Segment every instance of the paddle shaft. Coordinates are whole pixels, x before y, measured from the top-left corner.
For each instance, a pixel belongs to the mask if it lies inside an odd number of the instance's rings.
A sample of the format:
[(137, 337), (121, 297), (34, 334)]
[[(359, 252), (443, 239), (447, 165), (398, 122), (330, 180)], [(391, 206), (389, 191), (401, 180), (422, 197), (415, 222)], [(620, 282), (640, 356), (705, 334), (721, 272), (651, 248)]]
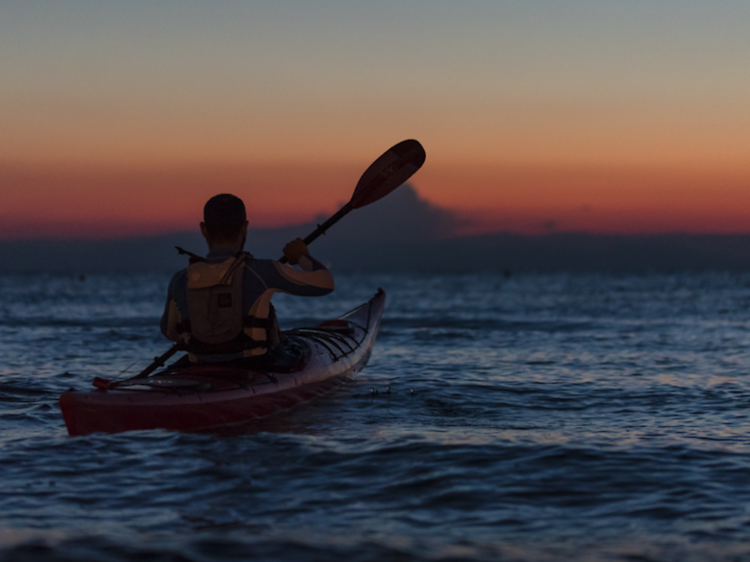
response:
[(130, 379), (137, 379), (144, 378), (165, 364), (166, 360), (173, 356), (177, 352), (185, 349), (183, 342), (177, 342), (169, 350), (160, 356), (155, 358), (154, 362), (147, 367), (140, 373)]
[[(303, 240), (306, 245), (310, 244), (320, 236), (325, 234), (327, 230), (352, 210), (351, 203), (346, 203), (341, 209), (322, 224), (317, 226), (316, 230), (311, 233)], [(281, 263), (287, 263), (287, 258), (285, 256), (277, 260)]]

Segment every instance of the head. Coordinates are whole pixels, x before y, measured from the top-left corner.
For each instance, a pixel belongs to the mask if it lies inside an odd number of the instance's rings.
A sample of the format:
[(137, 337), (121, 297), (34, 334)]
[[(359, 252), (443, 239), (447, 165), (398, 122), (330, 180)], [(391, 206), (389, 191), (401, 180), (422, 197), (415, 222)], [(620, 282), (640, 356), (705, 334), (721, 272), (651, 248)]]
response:
[(204, 220), (201, 224), (201, 232), (206, 239), (210, 249), (218, 247), (237, 247), (237, 251), (241, 250), (244, 246), (248, 225), (244, 203), (236, 196), (229, 194), (220, 194), (211, 198), (204, 206)]

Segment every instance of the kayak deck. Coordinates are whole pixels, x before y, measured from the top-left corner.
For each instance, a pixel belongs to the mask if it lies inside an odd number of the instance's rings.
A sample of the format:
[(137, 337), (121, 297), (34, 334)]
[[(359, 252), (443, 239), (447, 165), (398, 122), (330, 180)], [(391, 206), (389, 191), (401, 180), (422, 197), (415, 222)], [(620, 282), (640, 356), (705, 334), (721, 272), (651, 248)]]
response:
[(298, 364), (282, 372), (261, 370), (228, 364), (201, 364), (179, 369), (168, 368), (146, 378), (112, 382), (98, 380), (96, 390), (85, 392), (71, 390), (61, 395), (59, 402), (69, 435), (84, 435), (96, 432), (116, 433), (126, 431), (162, 428), (171, 430), (194, 431), (247, 422), (286, 410), (330, 391), (353, 378), (366, 364), (373, 349), (385, 302), (385, 293), (380, 289), (371, 300), (339, 318), (323, 322), (314, 327), (288, 331), (283, 334), (302, 347), (302, 358)]

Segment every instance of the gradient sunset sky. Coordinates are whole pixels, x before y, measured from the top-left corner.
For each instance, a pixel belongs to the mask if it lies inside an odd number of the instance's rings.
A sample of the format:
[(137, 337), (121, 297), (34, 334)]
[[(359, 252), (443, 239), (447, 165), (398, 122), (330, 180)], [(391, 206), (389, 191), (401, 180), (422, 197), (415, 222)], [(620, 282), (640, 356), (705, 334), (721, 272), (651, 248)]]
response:
[(427, 150), (427, 163), (411, 182), (422, 198), (461, 216), (462, 232), (508, 231), (534, 233), (569, 231), (620, 233), (693, 232), (750, 232), (750, 2), (714, 0), (608, 1), (353, 1), (127, 0), (3, 0), (0, 4), (0, 239), (142, 235), (196, 228), (206, 198), (229, 191), (245, 199), (253, 225), (269, 226), (298, 223), (331, 213), (348, 200), (363, 170), (388, 147), (406, 138), (417, 138)]

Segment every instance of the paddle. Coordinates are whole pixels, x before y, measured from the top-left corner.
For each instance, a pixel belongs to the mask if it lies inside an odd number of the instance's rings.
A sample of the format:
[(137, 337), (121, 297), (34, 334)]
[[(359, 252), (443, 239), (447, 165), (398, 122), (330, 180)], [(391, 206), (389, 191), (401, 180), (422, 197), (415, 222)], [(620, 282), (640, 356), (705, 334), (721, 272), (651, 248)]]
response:
[[(392, 192), (412, 176), (423, 164), (426, 158), (426, 154), (420, 143), (415, 140), (405, 140), (392, 147), (371, 164), (361, 177), (350, 200), (336, 213), (303, 240), (307, 246), (316, 239), (347, 214), (355, 209), (361, 208), (377, 201)], [(287, 262), (286, 256), (279, 260), (282, 264)]]
[[(426, 158), (426, 154), (420, 143), (415, 140), (405, 140), (393, 146), (370, 165), (361, 177), (350, 200), (336, 213), (303, 240), (307, 246), (311, 243), (352, 210), (364, 207), (381, 199), (396, 189), (412, 176), (423, 164)], [(182, 342), (178, 342), (140, 373), (127, 380), (133, 380), (143, 378), (165, 364), (166, 360), (185, 347)], [(106, 388), (115, 383), (97, 378), (93, 384), (100, 388)], [(287, 262), (286, 256), (279, 260), (282, 264)]]

